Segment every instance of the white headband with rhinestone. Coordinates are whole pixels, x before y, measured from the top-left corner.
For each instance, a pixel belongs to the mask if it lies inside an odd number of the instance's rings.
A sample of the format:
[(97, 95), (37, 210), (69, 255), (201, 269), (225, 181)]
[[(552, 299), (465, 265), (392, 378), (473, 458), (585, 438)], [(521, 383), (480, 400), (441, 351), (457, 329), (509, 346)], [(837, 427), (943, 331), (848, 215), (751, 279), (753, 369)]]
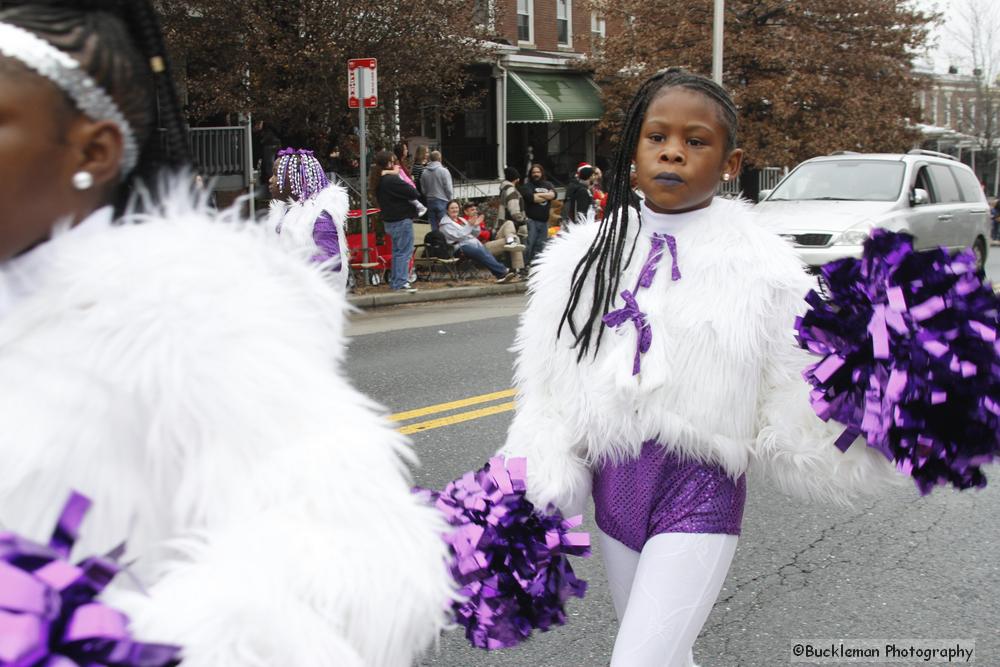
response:
[(111, 121), (118, 126), (123, 138), (124, 147), (121, 165), (123, 178), (133, 170), (138, 162), (139, 150), (133, 129), (109, 94), (94, 81), (81, 67), (78, 61), (30, 32), (8, 23), (0, 22), (0, 54), (17, 60), (33, 71), (49, 80), (70, 97), (81, 112), (94, 121)]

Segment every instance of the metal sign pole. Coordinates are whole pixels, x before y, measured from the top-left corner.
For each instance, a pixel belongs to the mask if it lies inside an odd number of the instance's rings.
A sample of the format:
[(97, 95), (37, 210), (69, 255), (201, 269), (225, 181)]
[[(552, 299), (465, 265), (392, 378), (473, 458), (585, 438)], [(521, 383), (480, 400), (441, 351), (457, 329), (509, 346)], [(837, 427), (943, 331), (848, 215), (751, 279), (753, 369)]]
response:
[[(360, 187), (362, 230), (362, 262), (367, 265), (369, 261), (368, 230), (368, 201), (366, 163), (366, 115), (365, 100), (366, 86), (365, 82), (366, 68), (361, 67), (356, 70), (359, 105), (359, 151)], [(367, 267), (363, 271), (363, 278), (366, 285), (369, 281), (369, 271)]]
[(712, 78), (717, 84), (722, 85), (723, 69), (724, 9), (724, 0), (715, 0), (714, 4), (713, 19), (713, 52)]
[(245, 173), (247, 173), (249, 201), (249, 216), (251, 221), (256, 221), (255, 200), (255, 185), (252, 148), (252, 114), (248, 113), (245, 140), (245, 153), (246, 157), (245, 164)]

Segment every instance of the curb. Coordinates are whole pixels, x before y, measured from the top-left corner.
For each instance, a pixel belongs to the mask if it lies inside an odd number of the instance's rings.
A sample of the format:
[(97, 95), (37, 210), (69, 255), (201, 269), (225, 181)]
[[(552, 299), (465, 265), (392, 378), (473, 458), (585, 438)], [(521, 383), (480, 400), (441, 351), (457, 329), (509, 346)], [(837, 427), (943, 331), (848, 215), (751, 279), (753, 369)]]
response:
[(369, 295), (349, 296), (348, 303), (356, 308), (367, 309), (406, 304), (481, 297), (486, 296), (522, 293), (527, 291), (527, 280), (516, 283), (493, 285), (483, 285), (445, 288), (430, 290), (419, 290), (415, 293), (397, 292), (382, 293)]

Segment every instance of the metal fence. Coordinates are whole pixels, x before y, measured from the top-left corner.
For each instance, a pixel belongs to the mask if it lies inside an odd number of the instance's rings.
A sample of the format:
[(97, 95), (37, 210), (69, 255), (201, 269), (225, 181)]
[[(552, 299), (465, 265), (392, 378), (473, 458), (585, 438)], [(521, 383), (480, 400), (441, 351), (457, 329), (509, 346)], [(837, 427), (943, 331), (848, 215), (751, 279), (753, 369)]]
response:
[[(788, 172), (788, 169), (783, 167), (767, 167), (760, 170), (756, 173), (757, 183), (757, 192), (767, 189), (773, 189)], [(720, 195), (728, 197), (735, 197), (742, 196), (746, 190), (743, 187), (745, 183), (743, 174), (735, 179), (722, 183), (719, 190)]]
[(207, 177), (216, 179), (219, 184), (225, 183), (231, 187), (241, 188), (247, 186), (252, 178), (251, 169), (249, 134), (245, 126), (193, 128), (189, 131), (189, 144), (192, 156), (199, 171)]

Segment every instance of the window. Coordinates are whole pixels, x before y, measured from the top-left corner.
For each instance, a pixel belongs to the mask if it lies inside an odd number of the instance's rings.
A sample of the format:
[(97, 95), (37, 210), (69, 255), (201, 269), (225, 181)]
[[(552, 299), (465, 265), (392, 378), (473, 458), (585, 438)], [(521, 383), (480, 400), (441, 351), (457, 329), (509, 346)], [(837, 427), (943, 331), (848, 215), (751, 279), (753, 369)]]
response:
[(955, 178), (951, 169), (944, 165), (933, 164), (928, 167), (930, 172), (935, 194), (934, 201), (940, 203), (951, 203), (960, 202), (961, 198)]
[(570, 28), (571, 18), (571, 0), (556, 0), (556, 15), (557, 41), (559, 45), (568, 46), (571, 44), (571, 32)]
[(768, 201), (790, 200), (895, 201), (900, 195), (905, 170), (904, 163), (897, 161), (843, 159), (807, 163), (799, 166), (769, 195)]
[(983, 199), (983, 192), (982, 187), (977, 178), (970, 170), (958, 167), (950, 167), (956, 178), (960, 187), (963, 202), (976, 203), (982, 203)]
[(437, 107), (421, 107), (421, 132), (423, 136), (431, 138), (436, 141), (439, 140), (439, 111)]
[(517, 36), (519, 42), (533, 42), (533, 0), (517, 0)]
[(591, 13), (591, 35), (592, 49), (599, 52), (602, 48), (604, 40), (606, 36), (606, 23), (604, 18), (600, 17), (596, 11)]

